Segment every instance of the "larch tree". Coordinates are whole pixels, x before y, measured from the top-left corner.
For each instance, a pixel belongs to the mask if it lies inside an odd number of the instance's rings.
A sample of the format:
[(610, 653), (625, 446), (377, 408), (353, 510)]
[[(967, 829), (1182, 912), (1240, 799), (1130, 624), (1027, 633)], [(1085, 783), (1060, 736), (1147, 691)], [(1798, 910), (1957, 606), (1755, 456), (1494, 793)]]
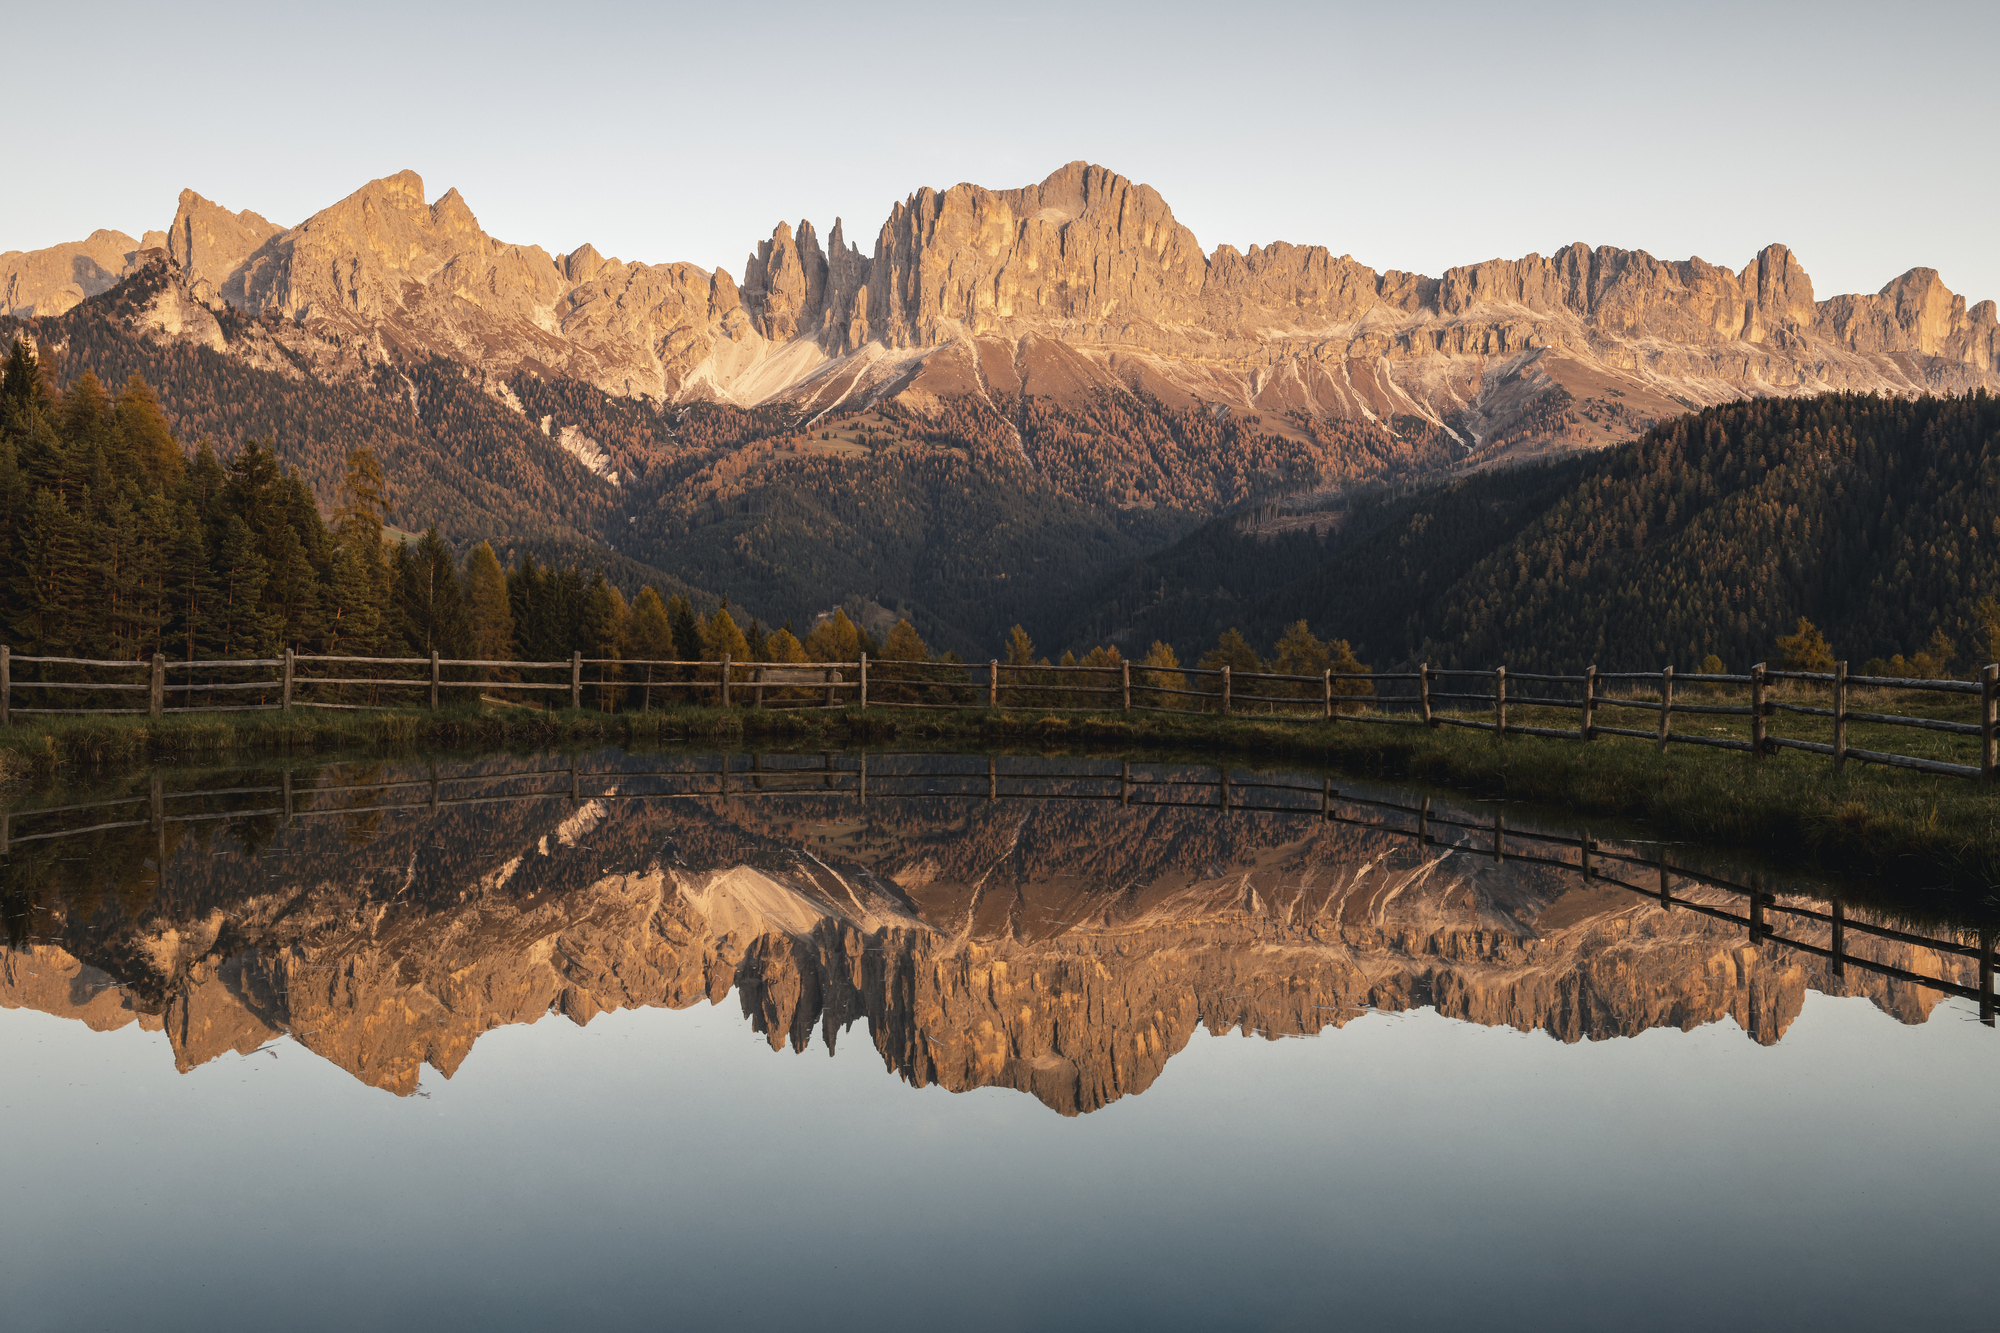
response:
[(471, 655), (478, 660), (493, 661), (508, 660), (512, 655), (514, 625), (506, 576), (489, 542), (481, 541), (467, 557), (465, 575), (466, 605)]

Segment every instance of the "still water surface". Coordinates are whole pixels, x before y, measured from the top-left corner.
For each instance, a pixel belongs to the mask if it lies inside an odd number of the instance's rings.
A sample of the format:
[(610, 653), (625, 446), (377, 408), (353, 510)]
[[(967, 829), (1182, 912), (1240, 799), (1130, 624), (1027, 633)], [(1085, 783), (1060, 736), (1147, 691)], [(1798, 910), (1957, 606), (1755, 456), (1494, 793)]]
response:
[[(1606, 834), (1597, 868), (1652, 892), (1664, 858), (1675, 904), (1535, 859), (1492, 859), (1490, 820), (1502, 815), (1502, 855), (1578, 862), (1577, 831), (1519, 811), (1366, 786), (1301, 773), (1229, 775), (1196, 766), (985, 756), (870, 756), (864, 795), (858, 756), (719, 756), (608, 753), (562, 756), (191, 775), (17, 801), (7, 827), (7, 952), (0, 956), (0, 1120), (11, 1158), (0, 1184), (0, 1294), (11, 1328), (480, 1328), (749, 1326), (1044, 1328), (1598, 1327), (1908, 1327), (1991, 1312), (1998, 1034), (1979, 1023), (1978, 922), (1920, 925), (1933, 948), (1859, 931), (1884, 915), (1852, 909), (1835, 970), (1826, 888)], [(1769, 890), (1765, 934), (1748, 928), (1743, 884)]]

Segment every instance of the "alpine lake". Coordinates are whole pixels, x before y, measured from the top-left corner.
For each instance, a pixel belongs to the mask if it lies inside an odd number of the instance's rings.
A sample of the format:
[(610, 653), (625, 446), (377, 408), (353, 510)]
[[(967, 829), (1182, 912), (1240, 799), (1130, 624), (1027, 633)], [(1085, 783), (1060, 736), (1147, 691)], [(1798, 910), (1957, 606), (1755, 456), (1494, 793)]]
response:
[(1993, 1029), (1994, 902), (1932, 897), (1898, 884), (1829, 882), (1627, 827), (1580, 827), (1537, 808), (1208, 757), (652, 749), (173, 768), (6, 796), (0, 976), (1, 1306), (9, 1329), (713, 1329), (1922, 1328), (1992, 1318), (2000, 1291), (1989, 1252), (2000, 1217), (2000, 1033)]

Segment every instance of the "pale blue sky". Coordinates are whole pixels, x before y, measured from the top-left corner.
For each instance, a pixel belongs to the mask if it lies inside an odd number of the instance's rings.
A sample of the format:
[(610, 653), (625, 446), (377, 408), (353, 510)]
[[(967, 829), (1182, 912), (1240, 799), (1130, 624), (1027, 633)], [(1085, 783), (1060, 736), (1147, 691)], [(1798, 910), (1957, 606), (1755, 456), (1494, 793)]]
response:
[(1323, 244), (1376, 267), (1425, 271), (1585, 241), (1739, 266), (1769, 240), (1798, 250), (1820, 294), (1875, 289), (1910, 266), (1929, 265), (1971, 300), (2000, 296), (1994, 236), (2000, 4), (1412, 5), (930, 4), (705, 6), (641, 5), (46, 5), (10, 15), (0, 249), (39, 248), (107, 225), (133, 233), (167, 224), (181, 186), (290, 224), (377, 176), (414, 167), (433, 197), (457, 185), (489, 231), (507, 240), (731, 269), (777, 220), (810, 217), (825, 233), (837, 213), (866, 253), (890, 204), (922, 185), (1020, 186), (1081, 157), (1157, 187), (1206, 248), (1282, 240)]

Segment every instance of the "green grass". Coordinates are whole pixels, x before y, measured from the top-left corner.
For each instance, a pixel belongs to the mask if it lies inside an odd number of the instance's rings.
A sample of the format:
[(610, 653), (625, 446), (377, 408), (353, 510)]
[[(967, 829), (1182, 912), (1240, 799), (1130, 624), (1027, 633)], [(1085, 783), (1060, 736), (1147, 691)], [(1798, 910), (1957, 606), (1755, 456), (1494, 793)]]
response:
[[(439, 710), (222, 714), (156, 720), (130, 717), (41, 719), (0, 731), (0, 777), (47, 780), (76, 773), (258, 753), (371, 754), (675, 743), (738, 746), (753, 740), (837, 746), (901, 743), (1196, 753), (1323, 764), (1362, 776), (1437, 785), (1478, 795), (1536, 802), (1579, 819), (1640, 820), (1658, 836), (1753, 851), (1799, 870), (1881, 880), (1894, 889), (1989, 893), (2000, 886), (2000, 802), (1984, 783), (1851, 763), (1839, 776), (1826, 758), (1789, 751), (1763, 758), (1690, 746), (1658, 753), (1650, 742), (1610, 737), (1590, 743), (1417, 726), (1205, 714), (859, 709), (795, 711), (677, 707), (647, 712), (537, 711), (458, 705)], [(1851, 744), (1968, 759), (1963, 739), (1902, 730), (1865, 738), (1857, 726)], [(1574, 726), (1574, 711), (1510, 709), (1510, 722)], [(1781, 733), (1814, 739), (1819, 719), (1785, 716)]]

